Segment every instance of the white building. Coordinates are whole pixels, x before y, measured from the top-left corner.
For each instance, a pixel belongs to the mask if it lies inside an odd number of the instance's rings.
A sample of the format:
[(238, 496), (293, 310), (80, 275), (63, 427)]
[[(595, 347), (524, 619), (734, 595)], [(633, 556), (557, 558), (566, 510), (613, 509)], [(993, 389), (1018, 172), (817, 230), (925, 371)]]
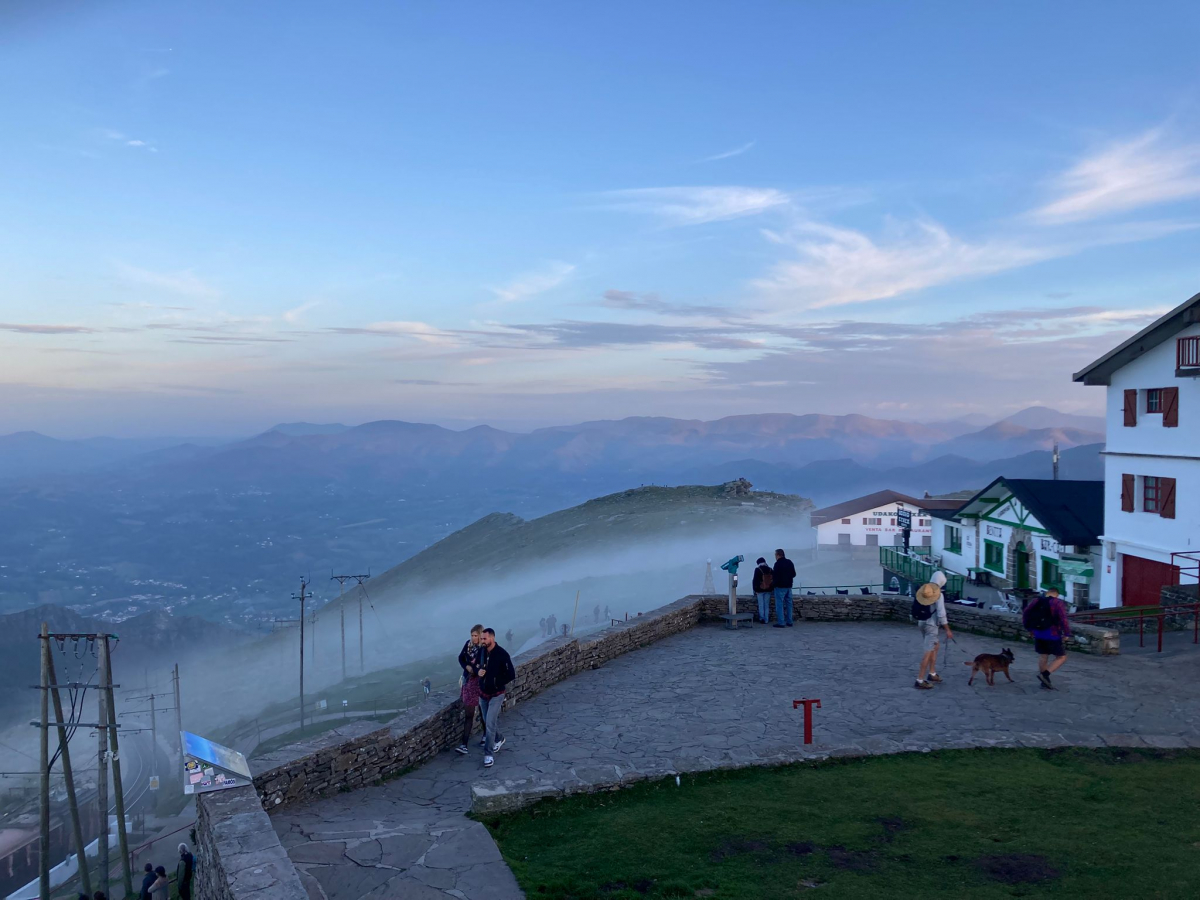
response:
[(1055, 586), (1069, 604), (1078, 608), (1097, 605), (1102, 585), (1100, 536), (1104, 521), (1104, 482), (1096, 481), (1010, 479), (1001, 476), (955, 511), (935, 511), (931, 553), (944, 570), (1005, 590), (1044, 590)]
[(904, 546), (903, 530), (899, 523), (901, 511), (908, 511), (911, 523), (910, 546), (930, 546), (932, 531), (930, 509), (953, 509), (961, 506), (963, 500), (928, 498), (920, 499), (887, 489), (812, 512), (811, 522), (816, 529), (818, 545), (865, 546)]
[(1101, 606), (1158, 605), (1163, 586), (1196, 584), (1200, 566), (1200, 293), (1074, 375), (1075, 382), (1107, 386), (1106, 411), (1104, 569)]

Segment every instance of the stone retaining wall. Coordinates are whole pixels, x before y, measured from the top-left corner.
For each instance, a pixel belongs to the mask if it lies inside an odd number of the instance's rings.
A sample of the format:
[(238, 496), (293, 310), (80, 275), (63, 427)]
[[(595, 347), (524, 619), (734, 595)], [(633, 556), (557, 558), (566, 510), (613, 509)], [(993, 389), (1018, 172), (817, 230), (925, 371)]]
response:
[[(373, 723), (353, 723), (251, 760), (257, 797), (242, 789), (198, 796), (197, 838), (201, 887), (198, 897), (208, 900), (266, 900), (300, 900), (305, 893), (264, 812), (316, 799), (335, 791), (351, 790), (395, 776), (418, 766), (460, 742), (463, 716), (457, 690), (443, 690), (381, 727)], [(691, 595), (641, 616), (579, 638), (556, 637), (513, 659), (519, 674), (507, 692), (507, 704), (514, 705), (575, 674), (708, 621), (717, 621), (728, 608), (728, 597)], [(796, 617), (808, 621), (908, 620), (911, 601), (905, 598), (856, 595), (796, 596)], [(952, 626), (1014, 642), (1024, 635), (1019, 616), (950, 605), (946, 607)], [(1078, 625), (1070, 647), (1083, 652), (1110, 654), (1119, 652), (1119, 636), (1115, 630)], [(756, 608), (753, 596), (738, 597), (739, 612), (751, 612)]]

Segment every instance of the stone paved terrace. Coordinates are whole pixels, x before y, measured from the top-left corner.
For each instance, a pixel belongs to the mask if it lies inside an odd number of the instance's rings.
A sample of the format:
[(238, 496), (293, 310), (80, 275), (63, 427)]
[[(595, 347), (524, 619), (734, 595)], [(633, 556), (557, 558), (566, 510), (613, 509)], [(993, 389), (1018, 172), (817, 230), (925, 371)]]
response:
[(1036, 658), (1029, 644), (1014, 645), (1013, 685), (1000, 676), (994, 688), (978, 677), (970, 688), (964, 660), (1000, 649), (999, 640), (962, 633), (941, 670), (947, 681), (929, 693), (912, 688), (918, 644), (912, 625), (881, 623), (800, 623), (793, 629), (756, 628), (732, 632), (711, 624), (669, 638), (572, 677), (504, 713), (502, 726), (508, 740), (491, 770), (484, 770), (478, 745), (467, 758), (449, 751), (413, 772), (389, 782), (285, 810), (273, 816), (274, 826), (312, 898), (347, 900), (386, 898), (501, 900), (522, 895), (484, 826), (465, 817), (473, 784), (501, 785), (508, 780), (575, 776), (584, 780), (605, 766), (689, 770), (709, 762), (769, 760), (795, 750), (800, 741), (800, 715), (790, 704), (795, 697), (819, 697), (815, 734), (818, 745), (840, 751), (858, 746), (874, 752), (972, 744), (1137, 743), (1144, 734), (1157, 744), (1200, 745), (1200, 648), (1181, 647), (1178, 653), (1099, 657), (1073, 654), (1055, 679), (1056, 692), (1041, 691), (1036, 680)]

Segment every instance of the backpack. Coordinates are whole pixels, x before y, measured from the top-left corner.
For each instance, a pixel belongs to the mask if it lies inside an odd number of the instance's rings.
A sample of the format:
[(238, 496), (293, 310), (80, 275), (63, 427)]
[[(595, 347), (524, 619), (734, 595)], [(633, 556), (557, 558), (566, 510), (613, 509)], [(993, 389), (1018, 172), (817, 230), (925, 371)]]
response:
[(1025, 611), (1025, 626), (1031, 630), (1048, 630), (1054, 627), (1056, 620), (1051, 609), (1049, 598), (1041, 596)]
[(913, 598), (910, 614), (913, 619), (917, 621), (926, 621), (930, 619), (936, 604), (927, 605), (923, 605), (915, 598)]
[(764, 593), (773, 590), (773, 572), (768, 566), (764, 565), (758, 567), (760, 577), (759, 592)]

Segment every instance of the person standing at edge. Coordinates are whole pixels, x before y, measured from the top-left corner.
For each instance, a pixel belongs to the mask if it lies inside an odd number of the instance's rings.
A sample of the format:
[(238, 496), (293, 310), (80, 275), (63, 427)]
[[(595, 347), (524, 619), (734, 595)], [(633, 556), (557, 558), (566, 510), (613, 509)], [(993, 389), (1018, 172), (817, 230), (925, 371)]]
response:
[(502, 747), (505, 741), (498, 728), (499, 717), (503, 704), (506, 687), (515, 679), (516, 673), (510, 656), (495, 640), (495, 631), (487, 627), (483, 632), (482, 641), (483, 654), (480, 660), (479, 676), (480, 680), (480, 706), (484, 717), (485, 733), (485, 748), (484, 767), (491, 767), (494, 762), (494, 753)]
[[(1059, 596), (1058, 588), (1052, 588), (1028, 606), (1023, 613), (1023, 623), (1035, 638), (1035, 649), (1039, 656), (1039, 680), (1043, 689), (1053, 689), (1050, 678), (1051, 673), (1056, 671), (1067, 661), (1063, 638), (1070, 637), (1071, 631), (1065, 605)], [(1050, 655), (1055, 657), (1055, 662), (1047, 664)]]
[(176, 885), (180, 900), (192, 900), (192, 884), (194, 873), (194, 856), (190, 851), (186, 843), (181, 842), (178, 846), (180, 856), (176, 872)]
[(924, 585), (917, 591), (912, 607), (912, 617), (916, 620), (922, 639), (922, 656), (916, 681), (914, 686), (919, 689), (932, 689), (934, 684), (943, 681), (935, 670), (938, 647), (939, 626), (945, 627), (946, 640), (953, 640), (952, 630), (949, 625), (941, 589), (947, 580), (943, 572), (935, 571), (931, 577), (931, 582)]
[(757, 617), (763, 624), (767, 624), (769, 620), (770, 605), (773, 591), (773, 571), (766, 563), (765, 557), (758, 557), (752, 580), (752, 587), (757, 600)]
[(480, 681), (478, 670), (482, 653), (482, 643), (483, 626), (477, 623), (471, 630), (469, 639), (464, 645), (457, 659), (463, 671), (462, 679), (461, 698), (464, 709), (465, 718), (462, 742), (454, 749), (463, 756), (469, 752), (468, 746), (475, 719), (476, 710), (480, 704)]
[(787, 558), (783, 549), (776, 549), (775, 554), (776, 561), (772, 573), (772, 579), (775, 604), (776, 620), (775, 627), (793, 627), (793, 603), (792, 590), (796, 572), (794, 564)]

